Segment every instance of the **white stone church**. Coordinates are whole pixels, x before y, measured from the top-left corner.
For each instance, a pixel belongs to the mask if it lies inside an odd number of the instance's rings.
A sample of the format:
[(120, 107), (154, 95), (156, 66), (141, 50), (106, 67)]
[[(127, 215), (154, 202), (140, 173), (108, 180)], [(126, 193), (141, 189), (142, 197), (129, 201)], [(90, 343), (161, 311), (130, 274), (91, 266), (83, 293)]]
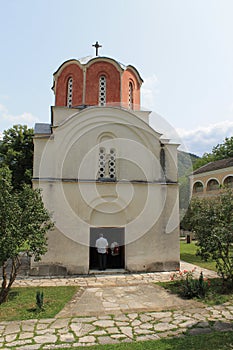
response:
[[(174, 270), (179, 267), (179, 212), (177, 168), (177, 146), (148, 125), (150, 112), (140, 110), (140, 89), (143, 82), (137, 69), (131, 65), (125, 66), (111, 58), (97, 56), (78, 60), (73, 59), (63, 63), (54, 74), (54, 83), (55, 105), (51, 109), (51, 121), (47, 124), (36, 124), (34, 139), (34, 163), (33, 184), (34, 188), (41, 188), (45, 205), (52, 214), (55, 222), (55, 229), (48, 233), (48, 250), (40, 262), (31, 261), (31, 275), (60, 275), (87, 274), (98, 269), (98, 263), (95, 242), (99, 234), (103, 233), (109, 244), (109, 250), (107, 258), (107, 269), (120, 269), (132, 272), (141, 271), (165, 271)], [(119, 247), (117, 254), (111, 249), (116, 243)]]

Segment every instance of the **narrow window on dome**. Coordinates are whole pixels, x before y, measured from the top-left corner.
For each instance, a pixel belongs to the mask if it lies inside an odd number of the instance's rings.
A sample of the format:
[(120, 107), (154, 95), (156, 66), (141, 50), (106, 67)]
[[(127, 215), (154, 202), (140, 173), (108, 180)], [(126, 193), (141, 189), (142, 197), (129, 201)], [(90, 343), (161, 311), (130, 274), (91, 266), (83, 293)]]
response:
[(100, 76), (99, 81), (99, 105), (101, 106), (105, 106), (106, 102), (106, 77), (104, 76)]
[(133, 86), (132, 82), (129, 82), (129, 102), (128, 100), (129, 105), (129, 109), (133, 109)]
[(71, 108), (72, 106), (72, 101), (73, 85), (73, 79), (71, 78), (69, 78), (67, 86), (67, 107)]

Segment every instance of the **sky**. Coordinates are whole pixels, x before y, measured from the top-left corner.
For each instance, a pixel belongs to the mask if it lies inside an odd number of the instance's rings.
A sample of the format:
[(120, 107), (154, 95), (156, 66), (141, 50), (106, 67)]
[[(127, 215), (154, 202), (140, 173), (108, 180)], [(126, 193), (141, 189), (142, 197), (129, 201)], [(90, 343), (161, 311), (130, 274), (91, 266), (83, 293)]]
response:
[(54, 103), (54, 95), (51, 89), (53, 82), (53, 74), (64, 61), (73, 58), (79, 58), (96, 54), (92, 46), (97, 40), (101, 44), (100, 55), (114, 58), (126, 65), (130, 64), (136, 67), (144, 81), (141, 91), (141, 103), (143, 107), (154, 112), (151, 116), (151, 126), (159, 131), (158, 115), (176, 131), (187, 151), (200, 156), (233, 135), (233, 22), (232, 18), (233, 8), (233, 0), (58, 0), (0, 0), (1, 17), (0, 26), (0, 133), (16, 124), (25, 124), (32, 128), (36, 122), (50, 122), (50, 108)]

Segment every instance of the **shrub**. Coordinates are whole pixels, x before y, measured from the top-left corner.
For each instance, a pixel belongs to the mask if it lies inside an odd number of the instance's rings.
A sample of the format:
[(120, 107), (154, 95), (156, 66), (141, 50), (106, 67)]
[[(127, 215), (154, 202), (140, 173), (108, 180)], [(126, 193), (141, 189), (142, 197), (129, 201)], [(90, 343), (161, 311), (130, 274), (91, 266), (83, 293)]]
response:
[(204, 298), (207, 292), (210, 285), (210, 281), (206, 279), (205, 280), (203, 274), (201, 271), (199, 278), (195, 280), (194, 276), (195, 268), (194, 269), (190, 271), (186, 270), (181, 271), (180, 269), (178, 272), (171, 275), (171, 279), (172, 281), (176, 280), (180, 281), (181, 290), (180, 291), (181, 296), (190, 299), (195, 297), (200, 298)]

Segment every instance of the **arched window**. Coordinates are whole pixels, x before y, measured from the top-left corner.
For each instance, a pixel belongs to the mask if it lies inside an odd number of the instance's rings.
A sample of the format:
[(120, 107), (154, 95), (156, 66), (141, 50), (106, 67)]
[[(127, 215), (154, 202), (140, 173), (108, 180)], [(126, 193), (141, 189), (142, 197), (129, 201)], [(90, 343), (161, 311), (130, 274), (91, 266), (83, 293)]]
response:
[(67, 107), (70, 107), (68, 108), (72, 107), (72, 102), (73, 86), (73, 79), (71, 78), (69, 78), (67, 86)]
[(132, 82), (129, 82), (129, 102), (128, 100), (129, 105), (129, 109), (133, 109), (133, 86)]
[(160, 155), (160, 161), (161, 173), (161, 177), (164, 178), (166, 177), (166, 166), (165, 151), (163, 147), (164, 146), (161, 146)]
[(219, 190), (217, 189), (219, 189), (219, 184), (217, 180), (216, 179), (212, 179), (208, 181), (207, 187), (207, 191)]
[(197, 181), (193, 186), (193, 193), (198, 193), (203, 192), (203, 188), (204, 188), (202, 183), (199, 181)]
[(106, 102), (106, 77), (102, 75), (101, 77), (100, 75), (99, 82), (99, 105), (101, 106), (105, 106)]
[(229, 188), (233, 188), (233, 176), (229, 176), (225, 178), (223, 185)]

